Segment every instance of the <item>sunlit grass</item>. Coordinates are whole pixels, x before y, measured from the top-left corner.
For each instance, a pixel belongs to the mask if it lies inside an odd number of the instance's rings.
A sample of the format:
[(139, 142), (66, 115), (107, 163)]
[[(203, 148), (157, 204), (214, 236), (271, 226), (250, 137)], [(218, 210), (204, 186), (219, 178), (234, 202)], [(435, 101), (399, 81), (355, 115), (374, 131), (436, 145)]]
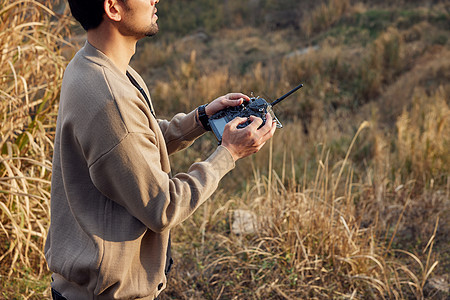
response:
[[(262, 176), (258, 170), (259, 166), (254, 166), (254, 180), (250, 182), (241, 197), (234, 197), (224, 202), (226, 194), (219, 194), (214, 201), (206, 204), (194, 221), (175, 230), (177, 257), (178, 261), (166, 299), (171, 297), (180, 298), (232, 299), (244, 294), (249, 299), (298, 299), (311, 298), (398, 299), (423, 298), (425, 283), (440, 262), (434, 260), (433, 247), (439, 218), (434, 220), (434, 230), (423, 250), (424, 255), (420, 256), (404, 250), (390, 248), (398, 226), (388, 240), (384, 241), (385, 224), (375, 219), (368, 225), (358, 215), (358, 202), (376, 202), (376, 198), (369, 196), (365, 191), (372, 188), (369, 182), (355, 182), (354, 170), (349, 159), (353, 142), (344, 158), (333, 166), (329, 162), (329, 151), (324, 150), (321, 154), (314, 177), (297, 182), (295, 169), (289, 170), (291, 163), (287, 160), (281, 170), (270, 169), (270, 161), (266, 162), (270, 170), (269, 176)], [(238, 234), (232, 233), (233, 213), (237, 208), (252, 211), (257, 217), (253, 222), (257, 232)], [(358, 135), (370, 124), (362, 123), (354, 140)], [(391, 201), (388, 196), (380, 201)], [(286, 173), (291, 173), (290, 178), (286, 178)], [(401, 213), (396, 221), (401, 222)]]
[[(51, 10), (51, 2), (26, 0), (17, 1), (1, 0), (0, 5), (0, 43), (1, 47), (0, 56), (0, 121), (1, 125), (0, 142), (1, 157), (0, 162), (0, 206), (1, 280), (4, 292), (12, 289), (7, 283), (9, 279), (16, 283), (24, 280), (23, 287), (49, 273), (43, 255), (43, 248), (49, 221), (51, 159), (59, 90), (66, 61), (61, 55), (61, 49), (67, 45), (69, 19), (65, 16), (59, 16)], [(32, 288), (26, 288), (23, 295), (32, 295), (36, 293)]]

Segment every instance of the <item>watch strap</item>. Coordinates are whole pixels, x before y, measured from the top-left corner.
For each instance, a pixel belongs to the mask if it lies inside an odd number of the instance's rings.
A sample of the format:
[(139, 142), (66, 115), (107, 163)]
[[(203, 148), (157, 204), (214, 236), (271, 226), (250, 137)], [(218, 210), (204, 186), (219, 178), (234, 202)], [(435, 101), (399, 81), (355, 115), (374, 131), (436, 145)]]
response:
[(205, 130), (210, 131), (211, 131), (211, 128), (209, 124), (208, 117), (206, 113), (206, 108), (207, 104), (206, 104), (198, 107), (198, 113), (199, 119), (201, 123)]

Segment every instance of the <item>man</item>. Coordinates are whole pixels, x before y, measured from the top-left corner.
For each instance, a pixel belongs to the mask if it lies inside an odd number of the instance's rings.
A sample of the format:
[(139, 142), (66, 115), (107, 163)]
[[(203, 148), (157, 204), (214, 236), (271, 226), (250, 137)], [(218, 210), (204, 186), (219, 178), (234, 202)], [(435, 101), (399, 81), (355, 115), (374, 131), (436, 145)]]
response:
[(166, 276), (172, 262), (170, 256), (170, 230), (190, 216), (215, 190), (220, 179), (234, 167), (235, 161), (258, 151), (274, 133), (276, 127), (268, 114), (266, 124), (258, 129), (262, 122), (261, 118), (251, 117), (251, 124), (243, 129), (236, 128), (247, 119), (237, 118), (225, 127), (222, 144), (205, 161), (193, 164), (187, 172), (170, 177), (169, 155), (188, 146), (205, 131), (207, 117), (226, 107), (240, 104), (249, 97), (239, 93), (233, 93), (220, 97), (188, 114), (177, 114), (170, 122), (156, 119), (147, 88), (143, 80), (129, 65), (138, 40), (158, 33), (156, 5), (160, 0), (69, 0), (72, 14), (87, 31), (87, 42), (68, 65), (63, 80), (54, 151), (51, 203), (51, 223), (45, 249), (45, 253), (49, 268), (53, 271), (52, 294), (55, 299), (155, 299), (166, 286)]

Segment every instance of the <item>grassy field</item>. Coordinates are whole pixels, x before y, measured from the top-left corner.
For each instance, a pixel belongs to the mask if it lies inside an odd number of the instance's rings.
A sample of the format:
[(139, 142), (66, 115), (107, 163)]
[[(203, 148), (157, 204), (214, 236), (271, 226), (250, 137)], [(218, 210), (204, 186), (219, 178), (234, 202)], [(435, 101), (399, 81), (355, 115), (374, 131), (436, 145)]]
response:
[[(342, 0), (312, 1), (230, 0), (226, 1), (199, 0), (195, 1), (161, 1), (158, 6), (160, 33), (158, 37), (140, 42), (132, 64), (143, 76), (149, 86), (158, 117), (169, 117), (178, 111), (188, 111), (229, 91), (240, 91), (274, 100), (301, 82), (306, 86), (273, 109), (285, 127), (256, 155), (239, 161), (235, 169), (225, 177), (216, 193), (191, 218), (173, 231), (173, 251), (175, 265), (162, 299), (445, 299), (450, 296), (450, 240), (450, 50), (449, 45), (450, 5), (443, 1), (356, 1)], [(0, 0), (0, 120), (1, 124), (0, 145), (0, 299), (48, 299), (50, 276), (43, 255), (43, 247), (49, 223), (51, 160), (60, 86), (64, 69), (77, 47), (69, 43), (83, 39), (69, 35), (81, 33), (62, 6), (50, 1), (20, 0)], [(192, 162), (204, 159), (217, 146), (214, 137), (206, 134), (189, 149), (172, 157), (173, 172), (185, 171)], [(238, 231), (239, 213), (247, 215), (251, 229)]]

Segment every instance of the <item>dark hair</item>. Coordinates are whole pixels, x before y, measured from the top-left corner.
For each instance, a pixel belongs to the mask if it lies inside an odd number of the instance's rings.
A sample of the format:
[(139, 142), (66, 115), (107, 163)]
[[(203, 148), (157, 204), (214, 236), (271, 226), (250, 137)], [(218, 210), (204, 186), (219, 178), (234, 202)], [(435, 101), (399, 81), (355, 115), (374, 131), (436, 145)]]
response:
[(93, 29), (99, 26), (102, 22), (104, 13), (105, 13), (103, 3), (104, 5), (104, 0), (68, 0), (72, 15), (82, 26), (86, 30)]

